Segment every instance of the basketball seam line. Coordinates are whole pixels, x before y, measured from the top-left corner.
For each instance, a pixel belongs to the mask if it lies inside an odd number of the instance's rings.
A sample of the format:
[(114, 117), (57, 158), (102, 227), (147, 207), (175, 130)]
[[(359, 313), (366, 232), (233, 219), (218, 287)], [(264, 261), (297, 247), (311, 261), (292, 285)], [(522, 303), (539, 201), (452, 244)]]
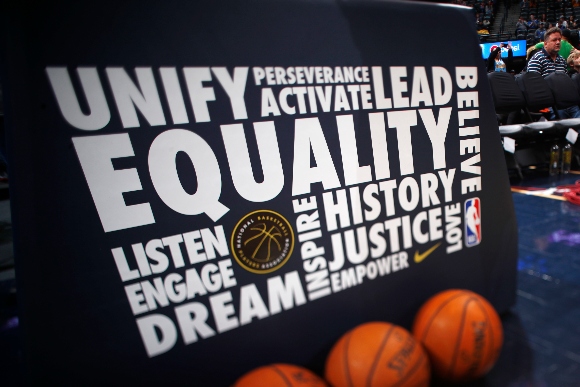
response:
[(281, 377), (288, 387), (292, 387), (293, 384), (291, 382), (282, 371), (278, 369), (275, 365), (272, 365), (272, 367), (275, 371)]
[(421, 341), (422, 342), (424, 342), (426, 338), (428, 332), (431, 326), (433, 321), (436, 317), (439, 312), (450, 302), (456, 298), (462, 296), (463, 294), (459, 293), (461, 294), (456, 294), (452, 296), (439, 306), (432, 315), (427, 324), (422, 336)]
[(467, 308), (470, 302), (476, 298), (470, 297), (464, 304), (462, 313), (461, 322), (459, 327), (459, 331), (458, 336), (456, 339), (455, 346), (452, 359), (448, 372), (447, 371), (448, 377), (452, 375), (458, 355), (458, 350), (462, 339), (465, 322), (467, 310)]
[(351, 379), (350, 372), (348, 364), (349, 364), (348, 359), (348, 348), (352, 334), (352, 330), (346, 337), (343, 360), (344, 362), (343, 367), (345, 371), (346, 375), (346, 379), (349, 387), (353, 387), (353, 385)]
[(382, 341), (379, 347), (373, 363), (369, 372), (369, 375), (367, 379), (367, 386), (371, 387), (371, 382), (373, 377), (382, 352), (382, 350), (385, 346), (394, 328), (393, 324), (389, 329)]
[[(400, 385), (412, 376), (417, 369), (421, 364), (423, 364), (426, 359), (426, 355), (422, 354), (420, 358), (417, 360), (413, 366), (406, 375), (395, 384), (391, 387), (396, 387)], [(416, 345), (420, 345), (417, 341)]]
[(485, 306), (480, 300), (476, 300), (476, 302), (481, 309), (484, 315), (485, 315), (486, 321), (488, 323), (488, 327), (489, 343), (490, 343), (489, 347), (488, 352), (494, 350), (494, 346), (493, 344), (494, 340), (493, 333), (493, 329), (491, 328), (491, 324), (490, 317), (487, 312), (487, 311), (484, 306)]

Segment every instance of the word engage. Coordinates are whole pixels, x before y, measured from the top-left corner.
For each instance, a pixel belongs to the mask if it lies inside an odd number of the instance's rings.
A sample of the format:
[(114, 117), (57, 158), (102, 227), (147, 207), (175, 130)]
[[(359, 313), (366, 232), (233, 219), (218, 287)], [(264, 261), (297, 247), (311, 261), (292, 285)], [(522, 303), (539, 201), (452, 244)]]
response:
[[(469, 218), (464, 203), (481, 203), (473, 194), (482, 190), (479, 120), (478, 68), (461, 66), (269, 66), (243, 67), (115, 67), (46, 67), (46, 74), (63, 119), (67, 124), (78, 160), (110, 249), (107, 259), (120, 275), (119, 290), (124, 294), (149, 358), (174, 349), (180, 338), (185, 346), (369, 282), (387, 281), (447, 255), (477, 245), (481, 239), (479, 211)], [(164, 236), (155, 233), (170, 223), (172, 229)]]

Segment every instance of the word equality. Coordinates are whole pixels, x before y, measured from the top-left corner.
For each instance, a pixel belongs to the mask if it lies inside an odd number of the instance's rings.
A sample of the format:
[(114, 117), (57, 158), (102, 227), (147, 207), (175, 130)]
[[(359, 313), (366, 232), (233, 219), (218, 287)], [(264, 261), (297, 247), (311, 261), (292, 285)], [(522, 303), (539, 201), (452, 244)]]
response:
[[(115, 170), (111, 160), (136, 156), (128, 133), (72, 137), (74, 146), (105, 232), (115, 231), (155, 223), (155, 217), (149, 202), (125, 205), (123, 193), (144, 190), (140, 177), (149, 175), (155, 192), (165, 205), (178, 213), (186, 215), (206, 215), (216, 223), (230, 208), (220, 200), (223, 179), (229, 175), (238, 195), (249, 202), (267, 202), (278, 196), (287, 182), (291, 182), (293, 196), (310, 194), (313, 184), (320, 184), (327, 190), (387, 179), (398, 170), (400, 176), (415, 174), (413, 145), (419, 130), (427, 133), (432, 150), (432, 170), (446, 169), (446, 138), (454, 106), (441, 106), (449, 103), (455, 86), (462, 90), (455, 93), (459, 107), (477, 106), (477, 91), (471, 90), (477, 83), (477, 67), (455, 67), (455, 83), (447, 69), (440, 67), (431, 68), (432, 86), (428, 80), (426, 67), (389, 67), (391, 94), (386, 98), (382, 67), (371, 67), (374, 109), (387, 111), (368, 112), (368, 122), (362, 123), (351, 114), (336, 115), (336, 128), (323, 128), (319, 117), (296, 118), (294, 124), (294, 151), (292, 166), (282, 163), (275, 121), (254, 122), (253, 127), (259, 155), (250, 155), (244, 123), (220, 124), (222, 143), (213, 143), (194, 131), (183, 128), (172, 128), (162, 132), (152, 141), (147, 157), (148, 174), (135, 168)], [(78, 68), (77, 72), (90, 110), (89, 114), (82, 113), (67, 68), (49, 67), (47, 72), (63, 116), (73, 127), (84, 130), (100, 130), (110, 122), (110, 112), (96, 68)], [(124, 128), (138, 127), (137, 109), (151, 126), (166, 124), (152, 68), (135, 68), (138, 84), (134, 83), (123, 68), (106, 67), (106, 73)], [(204, 86), (215, 78), (228, 96), (234, 119), (247, 119), (247, 112), (244, 98), (249, 68), (235, 67), (232, 77), (223, 67), (201, 68), (188, 67), (183, 70), (196, 122), (210, 122), (208, 103), (215, 100), (214, 86)], [(183, 124), (189, 121), (176, 68), (160, 68), (159, 72), (174, 124)], [(191, 195), (183, 188), (176, 166), (176, 155), (181, 152), (188, 156), (194, 168), (198, 191)], [(367, 165), (360, 165), (357, 139), (365, 135), (371, 144), (373, 161)], [(329, 150), (329, 138), (338, 136), (341, 158), (333, 158)], [(460, 124), (479, 115), (476, 109), (460, 111)], [(215, 146), (224, 147), (230, 174), (225, 173), (226, 162), (217, 158)], [(263, 177), (255, 177), (251, 161), (254, 157), (263, 172)], [(397, 143), (387, 143), (386, 130), (395, 130)], [(389, 164), (389, 152), (398, 153), (398, 166)], [(360, 75), (364, 81), (368, 73), (361, 68)], [(275, 99), (268, 102), (271, 109), (277, 103)], [(465, 163), (474, 164), (480, 159), (474, 158)], [(310, 162), (312, 154), (317, 163), (314, 167)], [(291, 167), (292, 179), (285, 178)], [(412, 73), (412, 83), (406, 80)], [(416, 108), (420, 104), (426, 108)]]

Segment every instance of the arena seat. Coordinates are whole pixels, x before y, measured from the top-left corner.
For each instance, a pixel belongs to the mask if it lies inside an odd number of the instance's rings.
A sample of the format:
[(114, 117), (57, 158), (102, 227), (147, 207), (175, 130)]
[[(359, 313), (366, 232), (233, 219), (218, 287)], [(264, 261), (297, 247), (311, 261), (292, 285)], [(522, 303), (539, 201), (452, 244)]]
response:
[[(510, 117), (519, 116), (525, 107), (525, 99), (515, 83), (511, 74), (503, 72), (493, 72), (487, 74), (489, 83), (491, 88), (495, 111), (498, 116), (504, 115)], [(524, 126), (519, 122), (514, 122), (508, 121), (506, 125), (500, 125), (499, 129), (501, 136), (509, 136), (514, 138), (523, 137), (525, 134)]]
[(580, 89), (580, 73), (576, 73), (572, 75), (571, 78), (574, 82), (579, 91)]
[[(518, 115), (513, 112), (520, 112), (521, 121), (499, 126), (500, 136), (516, 139), (516, 149), (513, 155), (505, 153), (508, 169), (515, 169), (518, 175), (522, 177), (522, 167), (543, 164), (547, 163), (544, 155), (554, 141), (559, 141), (565, 137), (564, 127), (556, 121), (533, 121), (532, 112), (548, 107), (556, 107), (556, 101), (547, 83), (539, 73), (527, 73), (515, 77), (510, 74), (501, 72), (487, 74), (497, 115), (506, 114)], [(536, 119), (541, 117), (540, 113), (535, 115)]]
[(555, 103), (551, 90), (540, 74), (535, 72), (526, 72), (515, 77), (515, 80), (525, 99), (527, 108), (531, 111), (538, 111), (544, 108), (553, 106)]
[[(540, 74), (535, 72), (526, 72), (515, 77), (515, 80), (525, 99), (526, 103), (526, 107), (530, 116), (535, 115), (539, 118), (542, 114), (538, 113), (534, 114), (542, 109), (549, 107), (553, 107), (557, 104), (549, 86)], [(561, 133), (557, 130), (561, 127), (554, 121), (540, 121), (531, 119), (532, 122), (525, 125), (528, 134), (533, 135), (542, 135), (545, 137), (558, 137)]]
[[(502, 72), (493, 72), (488, 74), (488, 79), (490, 86), (496, 114), (501, 115), (519, 115), (525, 107), (525, 100), (521, 92), (517, 86), (511, 74)], [(526, 143), (527, 131), (526, 126), (520, 123), (505, 125), (499, 125), (499, 131), (503, 141), (505, 136), (516, 140), (516, 146), (519, 147), (522, 142)], [(515, 170), (519, 177), (523, 178), (521, 167), (515, 155), (508, 152), (504, 152), (505, 157), (508, 170)]]
[(514, 111), (525, 109), (526, 101), (521, 91), (515, 82), (514, 78), (511, 74), (504, 72), (492, 72), (487, 74), (488, 80), (492, 91), (492, 95), (495, 109), (497, 114), (507, 114)]
[[(564, 109), (573, 106), (580, 106), (580, 95), (577, 87), (574, 81), (566, 74), (557, 72), (547, 76), (545, 80), (551, 90), (554, 97), (556, 109)], [(580, 118), (575, 119), (567, 119), (566, 121), (567, 127), (580, 128)]]
[(580, 95), (576, 86), (569, 76), (567, 74), (560, 72), (556, 72), (547, 76), (545, 79), (553, 94), (557, 108), (562, 109), (575, 105), (580, 105)]

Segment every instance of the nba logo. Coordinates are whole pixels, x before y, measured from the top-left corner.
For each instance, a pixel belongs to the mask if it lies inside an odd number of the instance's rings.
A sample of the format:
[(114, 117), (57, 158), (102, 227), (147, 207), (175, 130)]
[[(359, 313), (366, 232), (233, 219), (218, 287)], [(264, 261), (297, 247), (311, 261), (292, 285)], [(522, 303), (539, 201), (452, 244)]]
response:
[(481, 212), (480, 199), (476, 197), (465, 201), (464, 209), (465, 219), (465, 243), (467, 247), (471, 247), (477, 245), (481, 242)]

